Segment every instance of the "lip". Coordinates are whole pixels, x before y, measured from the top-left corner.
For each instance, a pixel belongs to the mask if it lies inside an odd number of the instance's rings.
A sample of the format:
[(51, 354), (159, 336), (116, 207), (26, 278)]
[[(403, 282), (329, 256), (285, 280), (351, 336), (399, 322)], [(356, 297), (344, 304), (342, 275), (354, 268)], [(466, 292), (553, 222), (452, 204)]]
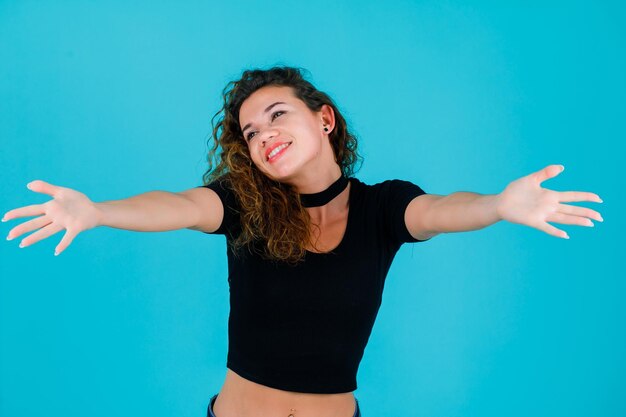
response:
[(282, 142), (277, 142), (267, 149), (265, 153), (265, 160), (267, 161), (269, 157), (269, 154), (276, 148), (286, 143), (290, 144), (293, 142), (285, 141), (280, 141)]

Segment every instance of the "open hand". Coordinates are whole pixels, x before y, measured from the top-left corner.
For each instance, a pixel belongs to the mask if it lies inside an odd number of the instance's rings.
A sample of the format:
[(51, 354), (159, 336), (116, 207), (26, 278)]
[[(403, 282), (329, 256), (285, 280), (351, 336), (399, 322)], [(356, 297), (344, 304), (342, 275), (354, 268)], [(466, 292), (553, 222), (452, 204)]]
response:
[(602, 202), (599, 196), (593, 193), (587, 192), (572, 191), (560, 192), (547, 189), (540, 186), (543, 181), (555, 177), (563, 171), (564, 167), (560, 165), (549, 165), (541, 170), (511, 182), (498, 196), (497, 212), (503, 220), (521, 224), (536, 228), (554, 236), (569, 239), (567, 233), (547, 223), (551, 222), (594, 227), (592, 219), (602, 222), (604, 218), (596, 211), (588, 208), (562, 204), (566, 202), (577, 202), (581, 201)]
[(8, 211), (4, 216), (2, 221), (10, 220), (21, 217), (38, 216), (15, 227), (9, 231), (7, 239), (10, 240), (20, 236), (25, 233), (38, 229), (40, 229), (22, 240), (20, 247), (28, 246), (52, 235), (64, 229), (68, 230), (55, 250), (55, 256), (67, 248), (74, 238), (81, 232), (96, 227), (100, 219), (100, 213), (93, 202), (84, 194), (72, 189), (53, 185), (40, 180), (35, 180), (28, 185), (29, 189), (33, 191), (50, 195), (54, 199), (42, 204), (36, 204), (18, 208)]

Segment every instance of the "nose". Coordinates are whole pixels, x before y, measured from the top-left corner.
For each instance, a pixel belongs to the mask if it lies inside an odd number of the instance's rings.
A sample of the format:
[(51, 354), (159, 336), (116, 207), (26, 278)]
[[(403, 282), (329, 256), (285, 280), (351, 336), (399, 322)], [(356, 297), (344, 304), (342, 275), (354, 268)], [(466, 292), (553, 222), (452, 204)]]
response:
[(264, 147), (268, 141), (272, 138), (277, 137), (278, 133), (277, 129), (270, 127), (269, 127), (261, 132), (260, 132), (262, 144)]

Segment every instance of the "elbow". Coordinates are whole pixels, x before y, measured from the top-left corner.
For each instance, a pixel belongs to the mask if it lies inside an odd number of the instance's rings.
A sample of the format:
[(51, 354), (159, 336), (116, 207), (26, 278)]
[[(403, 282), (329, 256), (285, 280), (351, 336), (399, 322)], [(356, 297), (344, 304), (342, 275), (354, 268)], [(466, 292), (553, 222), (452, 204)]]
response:
[(415, 235), (414, 234), (414, 238), (419, 240), (422, 241), (430, 240), (432, 238), (440, 234), (440, 232), (422, 232), (422, 233)]

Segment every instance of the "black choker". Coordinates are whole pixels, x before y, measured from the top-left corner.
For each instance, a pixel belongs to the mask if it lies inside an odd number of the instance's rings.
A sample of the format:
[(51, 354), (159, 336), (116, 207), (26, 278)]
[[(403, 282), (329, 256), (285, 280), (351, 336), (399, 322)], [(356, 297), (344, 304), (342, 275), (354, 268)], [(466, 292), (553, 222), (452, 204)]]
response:
[(300, 198), (301, 202), (304, 207), (316, 207), (325, 205), (333, 199), (343, 191), (344, 191), (350, 181), (342, 173), (341, 177), (326, 189), (322, 191), (317, 193), (307, 194), (300, 194)]

